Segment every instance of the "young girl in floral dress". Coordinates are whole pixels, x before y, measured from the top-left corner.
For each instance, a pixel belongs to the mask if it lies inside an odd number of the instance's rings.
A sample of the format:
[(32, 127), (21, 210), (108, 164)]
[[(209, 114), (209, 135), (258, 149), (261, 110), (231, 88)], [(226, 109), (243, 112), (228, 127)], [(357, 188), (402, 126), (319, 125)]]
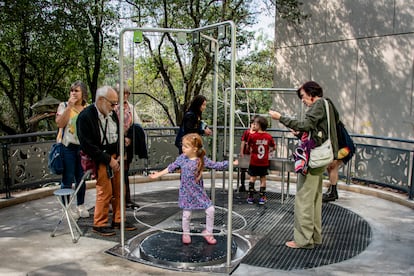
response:
[[(150, 178), (154, 179), (166, 174), (174, 172), (176, 170), (181, 169), (181, 181), (179, 191), (179, 207), (183, 209), (182, 220), (182, 231), (183, 229), (182, 242), (185, 244), (191, 244), (190, 225), (192, 210), (197, 210), (204, 209), (206, 213), (206, 229), (201, 232), (208, 244), (216, 244), (217, 242), (213, 235), (214, 219), (214, 215), (215, 209), (213, 204), (205, 190), (202, 175), (203, 169), (206, 168), (218, 170), (224, 170), (228, 168), (228, 161), (215, 162), (206, 157), (206, 152), (203, 147), (201, 135), (195, 133), (191, 133), (184, 136), (182, 140), (182, 149), (183, 153), (172, 163), (168, 167), (161, 171), (151, 174)], [(237, 166), (237, 160), (233, 162)]]

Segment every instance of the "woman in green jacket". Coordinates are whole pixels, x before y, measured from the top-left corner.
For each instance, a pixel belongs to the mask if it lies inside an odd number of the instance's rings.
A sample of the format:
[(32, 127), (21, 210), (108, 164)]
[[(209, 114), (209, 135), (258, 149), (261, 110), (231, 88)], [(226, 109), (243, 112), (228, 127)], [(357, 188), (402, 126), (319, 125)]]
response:
[[(294, 240), (286, 242), (286, 246), (293, 248), (304, 248), (311, 249), (316, 245), (322, 243), (321, 226), (322, 196), (322, 175), (327, 166), (310, 168), (309, 167), (307, 175), (298, 174), (297, 189), (295, 199), (294, 220)], [(327, 118), (323, 96), (323, 90), (318, 83), (312, 81), (308, 81), (301, 86), (297, 91), (297, 95), (308, 108), (304, 119), (300, 120), (287, 117), (276, 111), (270, 110), (269, 113), (272, 119), (278, 120), (287, 127), (297, 132), (309, 134), (317, 146), (321, 145), (328, 137), (328, 129)], [(338, 150), (335, 118), (338, 118), (336, 109), (330, 100), (328, 100), (329, 105), (330, 129), (330, 136), (335, 160)]]

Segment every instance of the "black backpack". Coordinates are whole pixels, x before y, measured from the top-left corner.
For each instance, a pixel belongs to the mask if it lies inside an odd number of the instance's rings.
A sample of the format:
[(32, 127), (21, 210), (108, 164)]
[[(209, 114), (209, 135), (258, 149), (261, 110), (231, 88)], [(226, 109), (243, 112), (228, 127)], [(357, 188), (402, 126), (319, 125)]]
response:
[(346, 147), (348, 147), (350, 151), (348, 155), (343, 158), (342, 161), (343, 161), (345, 165), (353, 156), (355, 152), (355, 146), (353, 141), (349, 134), (344, 125), (340, 120), (337, 125), (337, 129), (338, 143), (339, 149)]

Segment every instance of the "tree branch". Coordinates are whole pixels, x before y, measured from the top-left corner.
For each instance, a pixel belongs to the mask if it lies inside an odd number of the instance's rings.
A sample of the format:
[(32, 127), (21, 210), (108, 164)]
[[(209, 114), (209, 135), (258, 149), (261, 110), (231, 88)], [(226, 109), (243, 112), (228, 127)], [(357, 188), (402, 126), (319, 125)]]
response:
[(167, 105), (166, 105), (157, 99), (153, 96), (145, 92), (135, 92), (131, 94), (141, 95), (145, 95), (149, 97), (159, 104), (163, 109), (165, 112), (171, 124), (171, 125), (176, 126), (176, 125), (173, 120), (170, 114), (169, 114)]

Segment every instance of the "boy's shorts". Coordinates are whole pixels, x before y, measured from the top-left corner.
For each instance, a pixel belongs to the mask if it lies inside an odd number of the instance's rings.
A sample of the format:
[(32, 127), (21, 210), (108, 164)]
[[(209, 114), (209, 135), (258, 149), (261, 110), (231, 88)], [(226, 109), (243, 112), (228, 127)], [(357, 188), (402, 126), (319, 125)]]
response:
[(268, 166), (259, 166), (249, 165), (248, 172), (249, 175), (252, 176), (264, 176), (268, 175)]

